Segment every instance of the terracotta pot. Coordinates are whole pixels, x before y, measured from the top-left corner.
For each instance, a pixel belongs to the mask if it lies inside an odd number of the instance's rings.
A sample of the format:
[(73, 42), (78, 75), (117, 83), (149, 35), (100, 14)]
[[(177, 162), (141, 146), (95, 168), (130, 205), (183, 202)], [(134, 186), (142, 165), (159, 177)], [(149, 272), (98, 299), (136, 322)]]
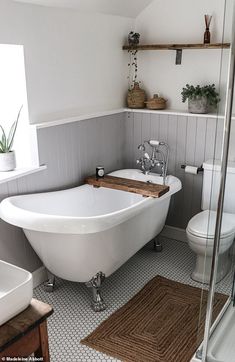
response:
[(145, 108), (146, 93), (145, 92), (143, 89), (141, 89), (138, 82), (135, 82), (133, 87), (132, 89), (128, 91), (127, 99), (127, 103), (129, 108)]
[(0, 172), (4, 171), (11, 171), (15, 169), (16, 167), (15, 152), (13, 151), (5, 153), (0, 153)]

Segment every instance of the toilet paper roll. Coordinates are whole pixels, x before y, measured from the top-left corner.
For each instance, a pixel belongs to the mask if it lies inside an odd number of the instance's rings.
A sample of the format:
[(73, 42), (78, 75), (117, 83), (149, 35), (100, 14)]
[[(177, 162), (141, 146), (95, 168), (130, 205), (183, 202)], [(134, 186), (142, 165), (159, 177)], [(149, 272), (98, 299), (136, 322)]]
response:
[(196, 167), (187, 165), (185, 168), (185, 173), (187, 173), (197, 175), (198, 173), (198, 168)]

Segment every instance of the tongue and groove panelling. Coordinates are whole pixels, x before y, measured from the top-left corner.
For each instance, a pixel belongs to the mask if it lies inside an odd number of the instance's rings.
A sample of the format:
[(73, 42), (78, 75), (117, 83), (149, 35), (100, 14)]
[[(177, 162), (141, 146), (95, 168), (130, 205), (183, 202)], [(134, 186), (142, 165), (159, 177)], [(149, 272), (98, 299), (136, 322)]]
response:
[[(17, 179), (6, 183), (0, 184), (0, 201), (8, 196), (60, 189), (76, 186), (83, 183), (83, 180), (88, 176), (95, 173), (96, 165), (103, 164), (107, 172), (122, 168), (124, 167), (124, 127), (125, 119), (124, 112), (115, 114), (49, 127), (42, 128), (38, 129), (38, 144), (39, 148), (40, 164), (46, 164), (47, 169), (40, 172)], [(24, 268), (33, 271), (40, 267), (41, 263), (26, 239), (21, 229), (6, 223), (0, 219), (0, 258)]]
[[(138, 149), (138, 145), (145, 140), (154, 139), (167, 142), (170, 147), (170, 153), (168, 173), (174, 175), (180, 179), (182, 183), (182, 190), (175, 195), (172, 199), (166, 224), (184, 229), (192, 216), (201, 211), (201, 199), (203, 175), (201, 173), (197, 175), (186, 174), (180, 166), (185, 164), (197, 166), (201, 166), (204, 161), (213, 158), (220, 159), (223, 134), (223, 119), (207, 116), (182, 115), (136, 112), (131, 112), (126, 113), (126, 127), (125, 136), (126, 138), (125, 167), (130, 168), (137, 167), (136, 163), (136, 159), (141, 157), (141, 153)], [(230, 159), (234, 161), (235, 147), (231, 141)], [(234, 122), (233, 120), (231, 138), (234, 139)]]
[[(185, 229), (190, 218), (200, 210), (202, 183), (202, 173), (196, 176), (187, 174), (181, 169), (181, 164), (190, 164), (200, 166), (204, 160), (215, 157), (220, 159), (223, 130), (223, 119), (218, 120), (212, 117), (201, 117), (153, 113), (120, 112), (118, 114), (38, 129), (38, 139), (40, 162), (47, 165), (47, 170), (0, 185), (0, 200), (8, 196), (20, 194), (65, 188), (80, 184), (85, 177), (95, 172), (96, 165), (104, 164), (106, 172), (126, 167), (137, 168), (136, 161), (141, 155), (137, 147), (143, 140), (154, 139), (166, 141), (170, 147), (169, 173), (180, 178), (183, 185), (182, 190), (173, 197), (170, 207), (167, 224)], [(38, 268), (41, 264), (23, 234), (22, 230), (7, 224), (0, 220), (0, 243), (1, 259), (8, 261), (32, 271)], [(235, 129), (233, 120), (232, 127), (230, 159), (234, 161), (235, 149)]]

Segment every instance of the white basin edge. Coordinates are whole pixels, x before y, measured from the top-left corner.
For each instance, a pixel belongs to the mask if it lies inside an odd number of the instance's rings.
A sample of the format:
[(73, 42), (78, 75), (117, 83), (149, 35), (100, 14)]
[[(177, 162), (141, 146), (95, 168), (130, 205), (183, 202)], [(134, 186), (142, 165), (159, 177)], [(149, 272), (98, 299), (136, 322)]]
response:
[[(2, 266), (6, 268), (4, 278), (9, 271), (9, 290), (7, 290), (7, 280), (5, 280), (4, 286), (3, 290), (0, 295), (0, 326), (21, 312), (28, 307), (32, 298), (33, 294), (33, 282), (31, 273), (21, 268), (7, 262), (0, 260), (0, 267)], [(14, 273), (19, 273), (19, 271), (22, 275), (22, 281), (16, 285), (12, 287), (10, 278), (14, 278)], [(1, 280), (0, 282), (0, 292), (1, 290)], [(1, 274), (1, 267), (0, 272)]]

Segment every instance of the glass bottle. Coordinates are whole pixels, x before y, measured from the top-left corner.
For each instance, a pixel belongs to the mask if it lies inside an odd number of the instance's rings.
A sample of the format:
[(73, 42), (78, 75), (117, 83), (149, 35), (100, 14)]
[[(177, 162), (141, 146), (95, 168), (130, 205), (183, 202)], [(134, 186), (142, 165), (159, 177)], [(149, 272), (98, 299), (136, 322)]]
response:
[(209, 44), (210, 42), (210, 32), (208, 27), (207, 27), (204, 33), (204, 44)]

